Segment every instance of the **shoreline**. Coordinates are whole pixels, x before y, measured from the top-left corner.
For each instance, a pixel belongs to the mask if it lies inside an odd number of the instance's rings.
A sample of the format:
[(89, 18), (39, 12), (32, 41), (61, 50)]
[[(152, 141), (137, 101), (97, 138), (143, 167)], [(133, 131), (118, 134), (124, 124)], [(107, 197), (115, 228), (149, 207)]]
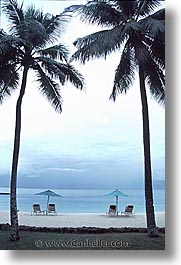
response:
[[(121, 216), (115, 217), (110, 217), (103, 213), (63, 213), (59, 213), (56, 215), (33, 215), (29, 212), (18, 212), (19, 220), (19, 225), (21, 226), (42, 227), (53, 228), (73, 227), (71, 228), (85, 227), (108, 228), (112, 227), (113, 228), (121, 228), (125, 227), (138, 228), (146, 228), (146, 217), (145, 213), (138, 213), (130, 217)], [(157, 226), (162, 228), (165, 227), (165, 212), (156, 212), (155, 214)], [(4, 223), (5, 224), (10, 223), (10, 219), (9, 212), (0, 212), (0, 224)]]

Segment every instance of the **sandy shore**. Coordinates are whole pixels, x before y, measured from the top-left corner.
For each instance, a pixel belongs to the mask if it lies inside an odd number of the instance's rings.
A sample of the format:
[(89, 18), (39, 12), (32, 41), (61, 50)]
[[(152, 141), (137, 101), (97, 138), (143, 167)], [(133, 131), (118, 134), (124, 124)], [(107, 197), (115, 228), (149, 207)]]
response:
[[(84, 226), (91, 227), (100, 227), (104, 228), (113, 227), (139, 227), (143, 228), (146, 227), (146, 218), (144, 214), (137, 214), (132, 217), (110, 217), (103, 214), (59, 214), (56, 216), (31, 216), (31, 213), (19, 212), (19, 224), (22, 225), (42, 227), (80, 227)], [(156, 216), (157, 227), (165, 227), (165, 212), (157, 212)], [(9, 212), (0, 212), (0, 223), (10, 223)]]

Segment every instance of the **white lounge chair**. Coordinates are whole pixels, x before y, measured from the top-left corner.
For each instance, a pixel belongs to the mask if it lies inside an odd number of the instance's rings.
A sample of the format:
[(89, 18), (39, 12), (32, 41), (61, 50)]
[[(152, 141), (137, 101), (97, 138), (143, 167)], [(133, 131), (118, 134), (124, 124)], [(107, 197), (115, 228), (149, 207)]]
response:
[(33, 204), (33, 212), (32, 210), (31, 215), (45, 215), (46, 211), (44, 209), (42, 212), (40, 205), (41, 204)]
[(48, 206), (47, 215), (49, 214), (52, 215), (50, 214), (57, 215), (57, 210), (56, 212), (55, 204), (49, 204)]
[(117, 209), (116, 205), (110, 205), (109, 208), (108, 212), (106, 212), (106, 215), (113, 216), (117, 216)]
[(125, 207), (125, 211), (123, 212), (121, 212), (121, 216), (129, 216), (127, 217), (132, 216), (133, 216), (133, 210), (134, 206), (132, 205), (128, 205)]

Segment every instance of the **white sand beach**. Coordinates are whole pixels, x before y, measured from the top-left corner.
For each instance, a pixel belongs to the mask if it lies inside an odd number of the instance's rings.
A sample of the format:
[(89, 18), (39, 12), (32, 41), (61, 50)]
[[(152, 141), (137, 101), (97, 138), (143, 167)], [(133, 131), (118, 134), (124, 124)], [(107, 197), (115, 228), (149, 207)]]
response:
[[(41, 227), (84, 227), (82, 226), (91, 227), (99, 227), (106, 228), (113, 227), (117, 228), (121, 227), (125, 227), (146, 228), (146, 216), (143, 214), (136, 214), (131, 217), (124, 217), (120, 216), (116, 217), (110, 217), (103, 214), (97, 214), (99, 213), (91, 214), (59, 214), (56, 216), (43, 216), (37, 215), (31, 216), (31, 213), (19, 212), (19, 224), (22, 225)], [(156, 212), (156, 217), (157, 227), (165, 227), (165, 212)], [(0, 212), (0, 223), (10, 223), (9, 212)]]

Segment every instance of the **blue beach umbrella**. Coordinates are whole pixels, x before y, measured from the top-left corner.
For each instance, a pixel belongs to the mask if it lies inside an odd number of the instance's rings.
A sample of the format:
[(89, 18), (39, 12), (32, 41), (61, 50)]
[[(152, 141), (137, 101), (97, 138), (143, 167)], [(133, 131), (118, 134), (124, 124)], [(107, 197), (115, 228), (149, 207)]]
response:
[(34, 195), (43, 195), (48, 197), (47, 200), (47, 204), (46, 213), (48, 209), (49, 199), (50, 201), (50, 196), (55, 197), (64, 197), (50, 190), (46, 190), (46, 191), (41, 192)]
[(118, 214), (118, 198), (121, 197), (128, 197), (128, 195), (124, 193), (123, 192), (118, 190), (118, 189), (115, 190), (110, 193), (104, 196), (113, 196), (116, 198), (116, 202), (117, 216)]

